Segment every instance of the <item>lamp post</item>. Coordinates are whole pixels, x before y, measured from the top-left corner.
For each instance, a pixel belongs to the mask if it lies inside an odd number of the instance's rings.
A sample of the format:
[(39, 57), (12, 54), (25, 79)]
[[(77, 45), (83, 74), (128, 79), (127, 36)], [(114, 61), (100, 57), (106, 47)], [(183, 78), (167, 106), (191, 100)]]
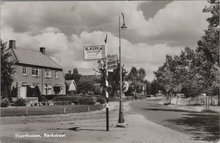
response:
[[(119, 109), (119, 114), (118, 123), (121, 124), (119, 123), (124, 123), (123, 105), (122, 96), (123, 92), (122, 91), (122, 67), (121, 52), (121, 29), (125, 29), (127, 28), (125, 24), (124, 18), (124, 14), (122, 13), (121, 13), (123, 17), (123, 24), (121, 27), (120, 19), (120, 15), (119, 18), (119, 57), (120, 65), (119, 63), (120, 68), (119, 66), (120, 76), (120, 94)], [(120, 126), (119, 124), (118, 126)]]

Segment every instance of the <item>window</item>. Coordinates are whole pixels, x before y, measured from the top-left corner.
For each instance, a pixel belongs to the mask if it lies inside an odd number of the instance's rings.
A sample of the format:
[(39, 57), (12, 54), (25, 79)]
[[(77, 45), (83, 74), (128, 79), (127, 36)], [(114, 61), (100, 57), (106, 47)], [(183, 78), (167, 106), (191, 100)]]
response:
[(22, 69), (22, 73), (23, 75), (27, 75), (27, 67), (23, 67)]
[(55, 78), (58, 78), (58, 71), (55, 71)]
[(45, 70), (45, 77), (51, 77), (51, 71), (49, 70)]
[(32, 76), (38, 76), (39, 74), (38, 68), (32, 68)]
[(51, 85), (45, 84), (44, 85), (44, 94), (47, 95), (53, 94), (53, 90)]

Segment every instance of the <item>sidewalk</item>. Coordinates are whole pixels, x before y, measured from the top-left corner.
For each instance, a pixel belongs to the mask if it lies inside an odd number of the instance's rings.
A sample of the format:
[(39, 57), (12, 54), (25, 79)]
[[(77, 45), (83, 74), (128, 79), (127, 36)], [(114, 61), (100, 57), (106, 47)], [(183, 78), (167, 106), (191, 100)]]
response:
[[(59, 116), (43, 117), (36, 120), (43, 120), (40, 122), (32, 122), (20, 123), (15, 126), (12, 124), (8, 124), (4, 126), (8, 129), (5, 129), (2, 135), (5, 141), (11, 142), (34, 143), (211, 143), (209, 142), (192, 140), (190, 136), (168, 128), (145, 119), (144, 116), (137, 114), (131, 114), (125, 113), (125, 120), (128, 125), (126, 128), (116, 128), (117, 121), (118, 117), (118, 102), (114, 102), (110, 104), (111, 110), (110, 127), (110, 131), (106, 131), (106, 122), (105, 118), (86, 118), (87, 114), (85, 113), (74, 115), (64, 115), (62, 120), (58, 119)], [(38, 134), (42, 136), (39, 138), (15, 138), (16, 133), (22, 134), (26, 133), (31, 134)], [(64, 137), (43, 137), (44, 133), (51, 134), (64, 134)], [(97, 116), (104, 113), (104, 108), (102, 111), (97, 111), (91, 112), (92, 116)], [(128, 111), (130, 108), (128, 104), (130, 102), (124, 102), (124, 112)], [(80, 116), (81, 120), (74, 120), (74, 116)], [(48, 120), (50, 120), (53, 119), (52, 122), (48, 123)]]

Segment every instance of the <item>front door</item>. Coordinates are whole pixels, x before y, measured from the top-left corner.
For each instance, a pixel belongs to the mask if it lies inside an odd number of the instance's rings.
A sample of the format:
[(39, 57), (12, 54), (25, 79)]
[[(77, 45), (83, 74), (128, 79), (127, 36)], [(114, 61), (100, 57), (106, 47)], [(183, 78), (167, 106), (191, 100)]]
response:
[(21, 98), (25, 99), (27, 96), (27, 86), (22, 86), (20, 89), (20, 98)]

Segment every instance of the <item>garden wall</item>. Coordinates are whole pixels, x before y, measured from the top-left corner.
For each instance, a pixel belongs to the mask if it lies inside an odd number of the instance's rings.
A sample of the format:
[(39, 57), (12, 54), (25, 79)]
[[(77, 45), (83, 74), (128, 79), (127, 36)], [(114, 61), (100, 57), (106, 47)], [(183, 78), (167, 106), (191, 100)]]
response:
[(97, 104), (95, 105), (66, 105), (48, 106), (44, 106), (26, 107), (18, 107), (2, 108), (0, 109), (1, 111), (1, 117), (8, 116), (25, 116), (40, 115), (44, 115), (61, 114), (73, 113), (86, 112), (94, 111), (96, 110), (100, 110), (106, 106), (102, 104)]

